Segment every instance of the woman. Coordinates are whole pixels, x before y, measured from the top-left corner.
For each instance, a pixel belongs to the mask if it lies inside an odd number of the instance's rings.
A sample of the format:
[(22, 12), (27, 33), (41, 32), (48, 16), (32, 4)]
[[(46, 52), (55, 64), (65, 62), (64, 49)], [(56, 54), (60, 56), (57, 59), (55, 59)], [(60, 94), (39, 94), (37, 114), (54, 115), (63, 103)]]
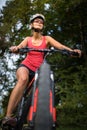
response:
[[(35, 72), (40, 66), (43, 61), (43, 54), (39, 52), (40, 53), (36, 52), (29, 52), (27, 55), (27, 56), (22, 62), (18, 69), (16, 74), (17, 78), (17, 83), (12, 92), (9, 100), (6, 116), (3, 121), (3, 123), (6, 123), (10, 121), (10, 120), (14, 122), (14, 117), (13, 119), (12, 114), (14, 110), (19, 102), (28, 83), (29, 79), (30, 76), (34, 76)], [(17, 46), (13, 46), (9, 49), (14, 53), (17, 52), (19, 48), (22, 48), (27, 46), (31, 48), (44, 49), (50, 47), (48, 46), (52, 46), (58, 49), (65, 49), (71, 51), (78, 52), (80, 57), (81, 55), (81, 51), (79, 50), (73, 50), (70, 48), (60, 43), (51, 37), (49, 36), (44, 36), (42, 35), (42, 31), (44, 26), (45, 18), (42, 14), (35, 14), (35, 16), (34, 14), (30, 20), (30, 24), (32, 32), (32, 36), (28, 37), (27, 37)]]

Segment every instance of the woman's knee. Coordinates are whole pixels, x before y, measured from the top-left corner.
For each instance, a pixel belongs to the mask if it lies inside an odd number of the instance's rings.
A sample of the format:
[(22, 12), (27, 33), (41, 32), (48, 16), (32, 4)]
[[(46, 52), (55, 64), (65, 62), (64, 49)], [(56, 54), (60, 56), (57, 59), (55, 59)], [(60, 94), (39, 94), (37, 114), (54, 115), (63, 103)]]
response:
[(18, 83), (19, 82), (22, 84), (27, 84), (29, 80), (29, 77), (27, 76), (22, 76), (20, 75), (18, 79)]
[(24, 67), (20, 67), (17, 71), (16, 75), (17, 77), (18, 82), (20, 82), (22, 84), (27, 83), (29, 80), (29, 71)]

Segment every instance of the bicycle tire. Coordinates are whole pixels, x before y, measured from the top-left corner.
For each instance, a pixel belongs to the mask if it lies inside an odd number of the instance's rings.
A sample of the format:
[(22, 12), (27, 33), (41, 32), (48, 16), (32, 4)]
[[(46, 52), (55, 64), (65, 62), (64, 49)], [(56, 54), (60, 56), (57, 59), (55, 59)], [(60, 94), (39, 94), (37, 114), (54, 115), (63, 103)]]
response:
[(39, 91), (38, 97), (37, 108), (34, 125), (34, 130), (51, 130), (51, 126), (52, 122), (51, 121), (49, 108), (50, 102), (50, 82), (51, 84), (50, 79), (50, 68), (49, 64), (45, 63), (40, 67), (39, 73), (38, 84), (37, 83), (38, 87), (38, 91)]

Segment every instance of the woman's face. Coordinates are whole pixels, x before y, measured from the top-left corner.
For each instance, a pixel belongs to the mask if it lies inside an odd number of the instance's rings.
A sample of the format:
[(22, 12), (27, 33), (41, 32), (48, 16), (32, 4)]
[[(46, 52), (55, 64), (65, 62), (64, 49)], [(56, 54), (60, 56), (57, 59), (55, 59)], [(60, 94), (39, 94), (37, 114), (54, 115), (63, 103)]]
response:
[(38, 18), (36, 18), (31, 25), (33, 28), (37, 29), (42, 30), (44, 25), (44, 21), (42, 19)]

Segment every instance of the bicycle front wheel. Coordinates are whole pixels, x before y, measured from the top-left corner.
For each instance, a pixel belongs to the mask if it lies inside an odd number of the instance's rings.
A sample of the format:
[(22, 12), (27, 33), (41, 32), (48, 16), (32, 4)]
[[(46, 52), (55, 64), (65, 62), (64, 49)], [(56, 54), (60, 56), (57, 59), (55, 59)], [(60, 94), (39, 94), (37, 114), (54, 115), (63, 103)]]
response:
[(50, 114), (50, 108), (49, 110), (50, 106), (50, 87), (51, 83), (50, 79), (51, 81), (50, 76), (50, 68), (49, 64), (45, 63), (40, 67), (39, 73), (38, 84), (37, 82), (38, 90), (38, 97), (37, 108), (35, 117), (34, 130), (51, 130), (52, 126), (52, 122)]

